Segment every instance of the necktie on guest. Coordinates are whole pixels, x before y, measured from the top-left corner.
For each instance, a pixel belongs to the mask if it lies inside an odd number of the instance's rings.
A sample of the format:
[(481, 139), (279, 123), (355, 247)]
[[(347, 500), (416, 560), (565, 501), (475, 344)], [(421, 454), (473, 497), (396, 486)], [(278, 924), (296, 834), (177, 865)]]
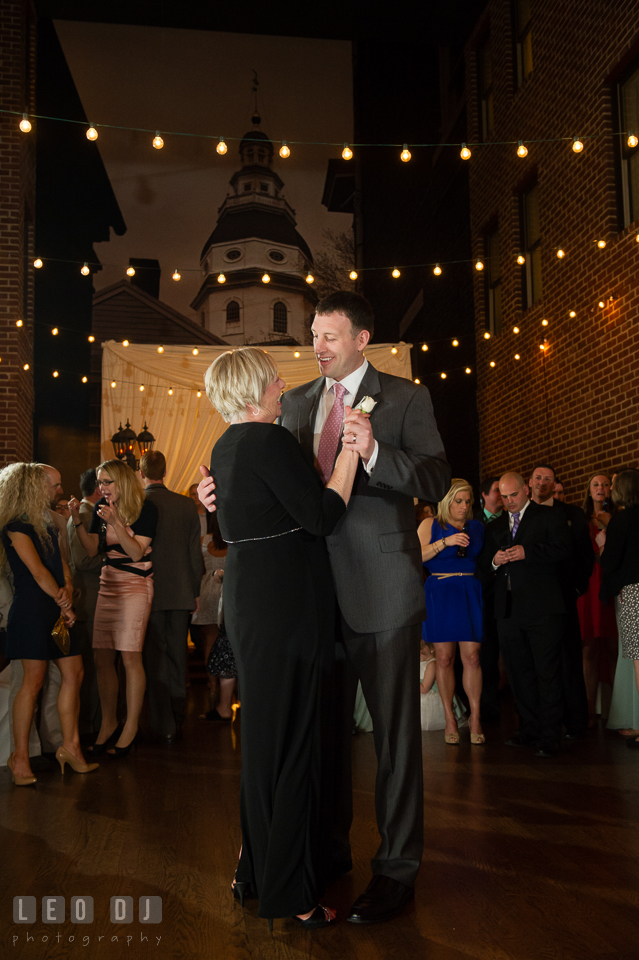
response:
[(513, 512), (512, 516), (513, 520), (513, 524), (511, 533), (513, 540), (518, 530), (520, 520), (520, 516), (521, 516), (520, 512)]
[(322, 429), (318, 450), (318, 461), (320, 474), (324, 483), (328, 481), (332, 473), (338, 447), (344, 415), (344, 396), (347, 389), (341, 384), (337, 382), (331, 388), (335, 395), (335, 400)]

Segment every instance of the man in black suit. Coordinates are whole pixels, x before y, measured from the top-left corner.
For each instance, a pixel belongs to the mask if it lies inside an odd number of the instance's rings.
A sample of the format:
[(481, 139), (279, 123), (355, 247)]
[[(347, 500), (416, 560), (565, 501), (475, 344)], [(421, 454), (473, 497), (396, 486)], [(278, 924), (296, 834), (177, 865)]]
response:
[(562, 648), (562, 685), (564, 705), (564, 724), (566, 728), (566, 739), (572, 740), (585, 738), (588, 722), (588, 703), (583, 671), (582, 641), (577, 606), (577, 598), (586, 592), (594, 563), (594, 553), (586, 516), (580, 507), (566, 503), (555, 496), (556, 476), (553, 467), (547, 464), (541, 464), (534, 467), (530, 481), (532, 500), (537, 504), (559, 510), (566, 518), (571, 535), (572, 555), (561, 567), (561, 582), (566, 611), (566, 626)]
[(520, 718), (520, 729), (507, 743), (513, 746), (538, 745), (537, 756), (547, 758), (557, 755), (561, 734), (563, 709), (561, 675), (561, 647), (565, 626), (565, 606), (560, 579), (560, 564), (569, 559), (571, 552), (570, 533), (565, 517), (557, 510), (550, 510), (528, 500), (529, 488), (519, 474), (510, 472), (501, 477), (499, 488), (507, 512), (487, 527), (480, 563), (484, 580), (495, 577), (495, 598), (494, 605), (501, 650)]
[[(480, 663), (483, 679), (480, 706), (482, 722), (498, 722), (500, 717), (499, 684), (500, 680), (499, 659), (499, 642), (494, 612), (494, 582), (492, 577), (483, 587), (483, 616), (484, 634), (480, 649)], [(499, 488), (499, 477), (492, 476), (482, 479), (480, 486), (480, 502), (474, 512), (474, 518), (478, 520), (486, 527), (504, 514), (503, 505)]]

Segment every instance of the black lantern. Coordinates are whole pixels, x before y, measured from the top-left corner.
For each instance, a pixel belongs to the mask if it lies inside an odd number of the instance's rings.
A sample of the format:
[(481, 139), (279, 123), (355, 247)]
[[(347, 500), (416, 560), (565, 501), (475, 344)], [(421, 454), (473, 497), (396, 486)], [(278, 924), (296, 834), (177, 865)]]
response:
[(128, 466), (135, 471), (139, 466), (139, 462), (135, 457), (136, 442), (139, 446), (141, 456), (151, 449), (155, 439), (148, 429), (146, 421), (143, 430), (139, 435), (136, 435), (130, 424), (128, 418), (124, 429), (120, 423), (119, 430), (113, 435), (112, 440), (116, 457), (120, 460), (125, 460)]
[(148, 429), (146, 422), (144, 424), (143, 431), (138, 435), (137, 440), (139, 447), (141, 457), (150, 451), (155, 441), (154, 437)]
[(111, 439), (116, 457), (121, 460), (126, 456), (126, 440), (122, 438), (123, 430), (122, 425), (120, 421), (119, 429), (114, 434)]

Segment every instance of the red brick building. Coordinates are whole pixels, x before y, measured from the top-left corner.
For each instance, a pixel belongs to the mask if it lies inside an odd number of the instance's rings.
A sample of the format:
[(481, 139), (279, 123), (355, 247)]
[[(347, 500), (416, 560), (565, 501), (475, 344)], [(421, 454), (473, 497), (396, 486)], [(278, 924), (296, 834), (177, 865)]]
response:
[(35, 200), (35, 146), (33, 138), (19, 129), (20, 113), (35, 111), (35, 88), (36, 19), (30, 0), (4, 0), (0, 7), (0, 109), (0, 116), (0, 464), (33, 458), (33, 275)]
[[(526, 475), (537, 461), (551, 462), (563, 480), (570, 500), (579, 501), (590, 473), (638, 464), (639, 446), (639, 146), (628, 146), (628, 134), (639, 136), (639, 0), (561, 0), (490, 0), (466, 46), (469, 138), (472, 154), (469, 164), (473, 255), (484, 263), (484, 270), (474, 272), (481, 472), (485, 477), (513, 467)], [(517, 156), (518, 140), (528, 149), (526, 157)], [(584, 146), (573, 150), (575, 136)]]

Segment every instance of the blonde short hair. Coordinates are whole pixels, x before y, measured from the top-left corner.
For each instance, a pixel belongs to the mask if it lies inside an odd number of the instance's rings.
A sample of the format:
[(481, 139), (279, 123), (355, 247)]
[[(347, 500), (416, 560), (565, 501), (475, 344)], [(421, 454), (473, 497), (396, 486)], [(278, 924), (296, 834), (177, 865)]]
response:
[(142, 488), (135, 473), (128, 465), (117, 459), (113, 459), (101, 463), (96, 469), (96, 474), (101, 470), (105, 472), (110, 479), (116, 482), (118, 487), (117, 508), (118, 513), (124, 524), (129, 526), (137, 520), (141, 513), (145, 498)]
[(451, 481), (451, 487), (438, 505), (437, 516), (436, 518), (439, 524), (443, 527), (450, 522), (450, 508), (453, 501), (458, 494), (467, 489), (470, 493), (470, 501), (465, 520), (472, 519), (472, 508), (474, 501), (474, 497), (471, 484), (466, 480), (459, 478), (453, 478)]
[(205, 375), (205, 384), (207, 396), (210, 402), (226, 422), (239, 422), (246, 412), (247, 404), (259, 409), (262, 399), (267, 388), (278, 376), (277, 367), (272, 357), (264, 350), (254, 347), (242, 347), (236, 350), (220, 354), (209, 367)]

